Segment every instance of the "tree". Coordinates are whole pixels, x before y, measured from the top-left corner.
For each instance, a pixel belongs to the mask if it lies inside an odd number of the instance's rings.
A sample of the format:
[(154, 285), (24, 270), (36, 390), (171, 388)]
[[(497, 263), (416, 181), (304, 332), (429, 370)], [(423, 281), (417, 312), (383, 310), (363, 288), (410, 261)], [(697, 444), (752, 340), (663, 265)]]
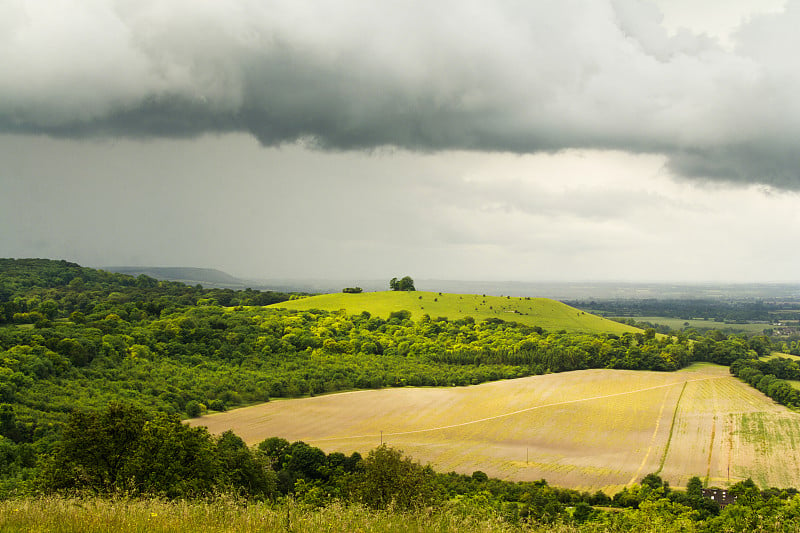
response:
[(177, 416), (160, 413), (151, 416), (139, 407), (126, 404), (112, 404), (98, 412), (73, 412), (64, 428), (62, 440), (53, 456), (47, 460), (40, 472), (39, 484), (44, 490), (85, 489), (108, 493), (120, 491), (133, 493), (162, 495), (170, 498), (204, 496), (212, 493), (219, 484), (222, 473), (213, 440), (205, 428), (188, 427)]
[(408, 276), (404, 276), (399, 283), (400, 289), (398, 290), (405, 291), (415, 291), (414, 282), (412, 278)]
[(703, 495), (702, 490), (703, 486), (702, 482), (699, 477), (695, 476), (688, 481), (686, 488), (686, 492), (688, 496), (693, 497), (702, 497)]
[(201, 497), (211, 494), (218, 488), (223, 477), (220, 462), (217, 455), (213, 439), (204, 427), (191, 427), (181, 422), (178, 416), (158, 413), (148, 420), (143, 427), (139, 441), (125, 464), (123, 480), (125, 489), (135, 493), (152, 494), (173, 498)]
[(221, 465), (223, 483), (231, 489), (240, 491), (245, 495), (260, 497), (269, 496), (277, 491), (277, 476), (270, 466), (267, 458), (261, 454), (253, 454), (241, 438), (228, 429), (217, 439), (216, 446), (217, 455)]
[(146, 418), (144, 411), (137, 407), (125, 404), (111, 404), (101, 412), (88, 412), (76, 411), (72, 413), (64, 429), (62, 440), (51, 463), (44, 470), (42, 477), (45, 487), (49, 489), (76, 488), (87, 487), (95, 490), (110, 491), (120, 488), (119, 484), (124, 481), (122, 472), (141, 437)]
[(390, 506), (400, 509), (414, 509), (433, 503), (440, 498), (434, 483), (435, 475), (429, 467), (424, 467), (408, 458), (402, 456), (402, 452), (384, 444), (369, 453), (367, 458), (363, 460), (363, 471), (356, 475), (355, 487), (357, 494), (366, 505), (376, 509), (385, 509)]
[(396, 277), (391, 279), (389, 283), (390, 289), (394, 291), (415, 291), (414, 282), (410, 276), (406, 276), (399, 280)]
[(357, 287), (347, 287), (342, 290), (343, 293), (350, 294), (357, 294), (362, 292), (364, 290), (360, 287), (355, 286)]

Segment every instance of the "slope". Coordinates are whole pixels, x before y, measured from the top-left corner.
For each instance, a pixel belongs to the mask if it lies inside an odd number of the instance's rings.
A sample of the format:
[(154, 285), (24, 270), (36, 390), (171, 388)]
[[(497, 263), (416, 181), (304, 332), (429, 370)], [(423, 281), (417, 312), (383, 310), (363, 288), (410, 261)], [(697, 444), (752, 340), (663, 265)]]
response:
[(600, 488), (613, 493), (655, 471), (675, 486), (684, 486), (691, 476), (699, 476), (710, 486), (727, 486), (750, 477), (763, 486), (800, 486), (800, 461), (793, 446), (800, 438), (800, 417), (730, 375), (725, 367), (700, 363), (675, 373), (595, 369), (537, 376), (459, 388), (398, 388), (337, 394), (313, 398), (272, 402), (191, 420), (190, 424), (207, 426), (213, 434), (230, 429), (252, 444), (272, 436), (304, 441), (328, 452), (366, 452), (384, 441), (442, 472), (452, 470), (468, 474), (476, 470), (505, 479), (530, 481), (543, 478), (555, 485), (593, 491)]
[(392, 311), (408, 310), (415, 320), (426, 314), (434, 318), (441, 316), (454, 320), (469, 316), (478, 321), (495, 318), (540, 327), (548, 331), (564, 330), (568, 332), (609, 333), (642, 332), (638, 329), (589, 314), (557, 301), (544, 298), (510, 297), (439, 293), (418, 291), (413, 292), (386, 291), (354, 294), (326, 294), (283, 302), (271, 306), (295, 310), (319, 309), (329, 311), (344, 309), (350, 314), (357, 314), (365, 311), (385, 319)]

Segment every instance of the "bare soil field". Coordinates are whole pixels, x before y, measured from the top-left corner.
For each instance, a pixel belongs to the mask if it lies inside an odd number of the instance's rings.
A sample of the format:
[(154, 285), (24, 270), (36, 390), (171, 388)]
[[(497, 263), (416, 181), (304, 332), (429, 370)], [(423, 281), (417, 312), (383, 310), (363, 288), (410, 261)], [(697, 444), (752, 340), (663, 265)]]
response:
[(551, 484), (583, 490), (613, 492), (640, 479), (649, 472), (658, 472), (674, 486), (683, 486), (691, 476), (698, 475), (710, 486), (726, 486), (751, 476), (761, 486), (800, 486), (800, 461), (794, 449), (800, 441), (800, 417), (730, 375), (727, 368), (708, 364), (698, 364), (675, 373), (613, 370), (587, 370), (509, 380), (459, 388), (397, 388), (343, 393), (311, 398), (276, 401), (190, 420), (191, 425), (205, 425), (213, 434), (231, 429), (252, 445), (272, 436), (304, 441), (327, 451), (366, 453), (383, 441), (437, 470), (470, 473), (478, 469), (496, 477), (514, 480), (546, 480)]

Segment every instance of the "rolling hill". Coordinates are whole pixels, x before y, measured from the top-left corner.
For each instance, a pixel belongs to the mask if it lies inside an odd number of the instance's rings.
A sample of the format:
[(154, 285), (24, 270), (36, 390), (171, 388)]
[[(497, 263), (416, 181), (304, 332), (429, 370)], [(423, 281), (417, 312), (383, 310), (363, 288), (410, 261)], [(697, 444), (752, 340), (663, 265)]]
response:
[(351, 294), (326, 294), (283, 302), (270, 307), (298, 310), (319, 309), (329, 311), (344, 309), (350, 314), (357, 314), (365, 311), (384, 318), (394, 311), (408, 310), (416, 321), (425, 314), (433, 318), (444, 317), (454, 320), (469, 316), (478, 321), (494, 318), (540, 327), (548, 331), (556, 331), (621, 334), (627, 332), (642, 332), (639, 329), (602, 318), (579, 310), (557, 301), (544, 298), (509, 297), (467, 294), (453, 294), (418, 291), (412, 292), (391, 291)]
[(141, 267), (121, 266), (102, 267), (105, 271), (130, 275), (135, 277), (142, 274), (159, 280), (178, 281), (190, 285), (200, 284), (207, 287), (216, 287), (242, 289), (253, 285), (250, 282), (237, 278), (217, 269), (188, 267), (161, 267), (145, 266)]
[(479, 469), (492, 476), (518, 481), (545, 479), (556, 485), (590, 491), (601, 489), (611, 493), (639, 481), (646, 473), (657, 472), (673, 486), (684, 486), (691, 476), (699, 476), (707, 486), (727, 486), (750, 477), (761, 486), (800, 486), (800, 460), (793, 444), (800, 439), (800, 417), (729, 374), (725, 366), (697, 364), (673, 373), (599, 369), (535, 376), (458, 388), (395, 388), (271, 402), (190, 420), (190, 424), (206, 426), (214, 434), (231, 429), (252, 445), (271, 436), (303, 441), (329, 452), (366, 452), (384, 441), (442, 472), (452, 470), (467, 474)]

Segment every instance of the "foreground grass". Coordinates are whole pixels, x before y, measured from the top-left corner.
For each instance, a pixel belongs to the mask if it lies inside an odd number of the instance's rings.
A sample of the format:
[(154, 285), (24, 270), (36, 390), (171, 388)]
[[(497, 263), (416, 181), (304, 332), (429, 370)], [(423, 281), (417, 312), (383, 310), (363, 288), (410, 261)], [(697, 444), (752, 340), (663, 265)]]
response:
[(581, 525), (559, 524), (510, 524), (494, 514), (480, 519), (451, 510), (408, 512), (374, 511), (362, 506), (335, 503), (322, 508), (310, 508), (290, 502), (278, 503), (246, 503), (224, 498), (209, 502), (86, 498), (38, 497), (0, 501), (0, 530), (4, 533), (52, 533), (162, 532), (229, 533), (269, 532), (384, 533), (453, 533), (472, 532), (503, 533), (516, 531), (568, 533), (635, 531), (645, 533), (662, 533), (673, 530), (694, 531), (694, 523), (673, 519), (663, 520), (658, 515), (629, 519), (620, 513), (612, 513), (612, 521), (592, 522)]
[(110, 500), (95, 498), (86, 499), (44, 497), (0, 502), (0, 532), (12, 532), (105, 533), (110, 531), (131, 532), (177, 532), (240, 533), (274, 531), (309, 532), (450, 532), (470, 531), (503, 532), (515, 530), (498, 519), (478, 520), (460, 517), (452, 513), (394, 513), (373, 511), (361, 506), (334, 504), (318, 509), (312, 509), (289, 502), (280, 504), (258, 503), (242, 503), (229, 499), (219, 499), (211, 502), (114, 499)]
[(79, 533), (136, 532), (173, 533), (189, 531), (199, 533), (304, 532), (347, 533), (469, 533), (476, 532), (497, 533), (516, 532), (545, 533), (630, 533), (707, 532), (737, 533), (742, 531), (765, 532), (800, 532), (799, 510), (800, 498), (792, 499), (781, 509), (765, 513), (750, 508), (739, 509), (721, 521), (707, 522), (691, 520), (688, 508), (676, 506), (665, 500), (643, 502), (638, 510), (619, 510), (602, 514), (582, 524), (560, 523), (550, 524), (508, 523), (490, 509), (483, 509), (474, 514), (466, 514), (453, 508), (413, 512), (375, 511), (362, 506), (334, 503), (322, 508), (312, 508), (289, 501), (278, 503), (248, 503), (225, 497), (210, 501), (168, 501), (153, 499), (137, 499), (67, 498), (50, 496), (0, 501), (0, 531), (4, 533)]

